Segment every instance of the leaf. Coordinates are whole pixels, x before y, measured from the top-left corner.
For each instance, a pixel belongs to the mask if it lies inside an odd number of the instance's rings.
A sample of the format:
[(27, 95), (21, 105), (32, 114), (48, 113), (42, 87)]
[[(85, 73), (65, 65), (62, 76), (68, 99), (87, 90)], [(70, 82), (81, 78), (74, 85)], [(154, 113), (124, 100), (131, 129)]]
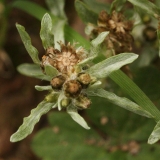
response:
[(159, 139), (160, 141), (160, 121), (158, 121), (156, 125), (149, 138), (148, 141), (149, 144), (153, 144), (157, 142)]
[(52, 33), (52, 20), (49, 14), (47, 12), (43, 17), (41, 22), (41, 26), (40, 35), (43, 45), (44, 48), (46, 49), (50, 47), (54, 47), (54, 35)]
[(86, 23), (91, 22), (89, 23), (97, 24), (98, 14), (96, 13), (84, 3), (81, 1), (77, 0), (75, 1), (75, 5), (76, 11), (77, 11), (79, 16), (82, 20), (82, 21)]
[(41, 70), (39, 65), (33, 64), (25, 63), (20, 65), (17, 67), (17, 70), (22, 74), (27, 76), (36, 78), (49, 81), (51, 80), (51, 77), (43, 74), (42, 70)]
[[(36, 18), (40, 20), (41, 20), (41, 19), (46, 12), (48, 12), (46, 9), (35, 3), (30, 1), (29, 1), (16, 0), (12, 2), (11, 5), (14, 9), (14, 7), (17, 8), (18, 8), (24, 11), (30, 15), (31, 15)], [(53, 19), (56, 20), (57, 18), (52, 16), (52, 21)]]
[(114, 0), (112, 3), (110, 8), (110, 12), (112, 12), (114, 10), (119, 11), (117, 12), (121, 11), (122, 7), (123, 9), (124, 3), (127, 1), (125, 0)]
[(123, 108), (133, 112), (140, 115), (150, 118), (152, 118), (152, 115), (148, 112), (146, 111), (135, 103), (126, 98), (122, 97), (119, 97), (113, 93), (107, 91), (102, 89), (99, 89), (95, 90), (88, 92), (88, 95), (93, 96), (97, 96), (105, 98), (110, 102), (119, 106)]
[(54, 104), (53, 103), (49, 103), (45, 101), (43, 101), (37, 106), (38, 107), (32, 110), (30, 116), (29, 116), (25, 118), (24, 119), (23, 123), (19, 128), (16, 133), (13, 134), (10, 139), (11, 142), (16, 142), (21, 140), (28, 136), (33, 130), (35, 125), (40, 119), (40, 117), (44, 114), (45, 114), (51, 109)]
[(123, 89), (135, 102), (145, 110), (149, 112), (155, 120), (156, 121), (158, 122), (160, 119), (160, 112), (153, 103), (145, 94), (129, 77), (125, 75), (122, 71), (118, 70), (119, 71), (116, 71), (110, 74), (109, 77)]
[(66, 18), (64, 10), (65, 0), (53, 0), (55, 1), (51, 0), (46, 0), (47, 5), (53, 15), (60, 18)]
[(45, 65), (44, 68), (46, 75), (50, 76), (52, 78), (56, 76), (57, 76), (58, 72), (59, 73), (57, 69), (54, 67), (50, 65)]
[(83, 0), (84, 3), (91, 8), (94, 8), (94, 13), (95, 11), (98, 15), (102, 10), (104, 10), (108, 12), (110, 7), (110, 4), (108, 3), (101, 3), (100, 1), (92, 0)]
[(56, 42), (58, 42), (62, 41), (60, 42), (65, 43), (64, 34), (64, 29), (66, 21), (64, 20), (60, 20), (56, 22), (53, 27), (54, 40), (55, 46), (56, 49), (60, 50), (60, 45)]
[(48, 90), (52, 90), (52, 89), (51, 85), (47, 86), (42, 86), (36, 85), (35, 88), (36, 90), (41, 91)]
[(73, 120), (86, 129), (90, 129), (90, 128), (82, 117), (78, 114), (77, 109), (74, 108), (70, 106), (68, 107), (67, 108), (67, 113), (71, 116)]
[(107, 31), (103, 32), (101, 32), (96, 38), (91, 41), (91, 45), (94, 47), (96, 47), (99, 46), (105, 39), (107, 35), (108, 37), (109, 32)]
[(23, 43), (27, 51), (32, 59), (34, 63), (39, 64), (40, 64), (40, 61), (38, 57), (38, 53), (37, 49), (33, 46), (32, 47), (31, 40), (31, 39), (27, 32), (26, 32), (24, 27), (18, 24), (16, 24), (16, 26), (17, 28)]
[(145, 12), (146, 13), (156, 18), (158, 18), (160, 15), (160, 9), (153, 3), (148, 0), (128, 0), (128, 1)]
[(91, 76), (99, 78), (104, 78), (110, 74), (110, 73), (115, 71), (119, 69), (123, 66), (127, 64), (132, 63), (135, 59), (139, 58), (137, 57), (139, 56), (133, 53), (124, 53), (114, 56), (111, 57), (106, 59), (99, 63), (94, 65), (87, 70), (87, 71)]
[(81, 61), (78, 65), (81, 65), (87, 63), (87, 62), (92, 60), (96, 57), (97, 57), (100, 51), (100, 45), (104, 40), (109, 33), (110, 32), (102, 32), (102, 33), (98, 35), (95, 39), (91, 41), (91, 45), (90, 52), (88, 56), (89, 57)]

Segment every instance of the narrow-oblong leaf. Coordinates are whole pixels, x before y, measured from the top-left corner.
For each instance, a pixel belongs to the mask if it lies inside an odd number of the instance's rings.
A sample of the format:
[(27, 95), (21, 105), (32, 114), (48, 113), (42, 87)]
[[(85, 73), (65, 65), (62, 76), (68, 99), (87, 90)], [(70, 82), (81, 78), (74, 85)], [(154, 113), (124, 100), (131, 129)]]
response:
[(36, 78), (49, 81), (51, 80), (51, 77), (44, 74), (43, 74), (42, 70), (41, 70), (39, 65), (33, 64), (26, 63), (19, 65), (17, 68), (17, 70), (22, 74), (27, 76)]
[(100, 46), (101, 44), (109, 33), (108, 31), (104, 32), (103, 32), (97, 36), (94, 40), (91, 41), (91, 45), (90, 52), (88, 56), (89, 57), (85, 59), (78, 64), (80, 65), (84, 64), (92, 60), (97, 57), (100, 52), (101, 48), (100, 50)]
[(41, 22), (41, 26), (40, 35), (43, 45), (44, 48), (46, 49), (50, 47), (54, 47), (54, 35), (52, 33), (52, 20), (49, 14), (47, 12), (43, 17)]
[(33, 130), (35, 125), (40, 119), (40, 118), (42, 115), (47, 113), (52, 107), (53, 105), (54, 107), (54, 103), (49, 103), (45, 101), (42, 101), (36, 108), (32, 110), (30, 115), (28, 117), (24, 118), (23, 124), (20, 126), (16, 133), (13, 134), (10, 139), (11, 142), (16, 142), (21, 140), (28, 136)]
[(156, 18), (158, 18), (160, 15), (160, 9), (153, 3), (148, 0), (127, 0), (130, 2), (134, 5), (142, 10), (146, 13), (147, 13), (152, 16)]
[(148, 141), (149, 144), (153, 144), (157, 142), (159, 139), (160, 141), (160, 121), (158, 121), (156, 125), (149, 138)]
[(50, 76), (52, 78), (58, 74), (59, 73), (57, 69), (54, 67), (50, 65), (45, 65), (44, 68), (46, 75)]
[(78, 14), (82, 20), (82, 21), (86, 23), (91, 22), (89, 23), (97, 24), (98, 14), (96, 13), (84, 3), (81, 1), (80, 0), (76, 0), (75, 2), (75, 6), (76, 10), (78, 13)]
[(46, 0), (46, 2), (48, 6), (48, 7), (53, 15), (57, 17), (64, 18), (66, 18), (64, 10), (65, 0), (53, 0), (55, 1), (51, 0)]
[(103, 78), (109, 75), (110, 73), (119, 69), (123, 66), (127, 64), (132, 63), (135, 59), (139, 58), (137, 57), (139, 56), (133, 53), (124, 53), (114, 56), (111, 57), (106, 59), (101, 62), (94, 65), (87, 70), (87, 71), (91, 76), (99, 78)]
[(153, 118), (151, 114), (145, 110), (135, 103), (128, 99), (124, 97), (120, 97), (116, 95), (113, 93), (107, 91), (103, 89), (95, 89), (97, 90), (90, 91), (89, 90), (88, 95), (93, 96), (97, 96), (105, 98), (112, 103), (117, 105), (123, 108), (133, 112), (142, 116), (148, 117), (149, 118)]
[(90, 129), (90, 128), (87, 124), (85, 120), (78, 114), (77, 109), (73, 108), (75, 107), (70, 106), (67, 108), (67, 112), (71, 117), (72, 119), (84, 128), (86, 129)]
[(55, 48), (60, 50), (60, 45), (56, 42), (60, 42), (60, 40), (63, 44), (65, 42), (64, 35), (64, 29), (66, 21), (67, 20), (60, 20), (58, 21), (54, 24), (52, 32), (53, 32), (54, 36), (54, 38)]
[(52, 89), (51, 85), (47, 86), (42, 86), (36, 85), (35, 88), (36, 90), (41, 91), (48, 90), (52, 90)]
[(109, 33), (109, 31), (104, 31), (106, 32), (101, 32), (96, 38), (91, 41), (91, 45), (94, 47), (96, 47), (100, 45), (104, 40)]
[(32, 47), (31, 40), (31, 39), (27, 32), (26, 32), (24, 27), (18, 24), (16, 24), (16, 26), (17, 28), (23, 43), (27, 51), (32, 59), (34, 63), (39, 64), (40, 64), (40, 61), (38, 55), (38, 51), (33, 45)]

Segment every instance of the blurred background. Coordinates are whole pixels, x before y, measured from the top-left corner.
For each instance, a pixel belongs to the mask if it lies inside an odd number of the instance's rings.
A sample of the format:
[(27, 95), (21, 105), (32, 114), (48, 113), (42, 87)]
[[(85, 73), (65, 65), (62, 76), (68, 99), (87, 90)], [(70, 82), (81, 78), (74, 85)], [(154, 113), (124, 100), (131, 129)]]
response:
[[(24, 26), (31, 37), (33, 45), (37, 48), (41, 56), (45, 53), (39, 36), (40, 26), (40, 21), (27, 13), (13, 6), (14, 0), (1, 0), (0, 3), (0, 160), (72, 160), (76, 159), (81, 160), (129, 160), (156, 160), (160, 158), (160, 147), (159, 143), (152, 145), (147, 145), (147, 139), (155, 125), (154, 121), (134, 114), (116, 106), (103, 99), (97, 98), (92, 99), (92, 107), (85, 112), (80, 112), (92, 128), (90, 131), (86, 131), (71, 120), (69, 116), (62, 112), (52, 111), (42, 117), (40, 121), (36, 126), (32, 134), (20, 142), (12, 143), (9, 141), (11, 134), (13, 134), (23, 122), (23, 118), (29, 115), (31, 109), (35, 108), (39, 102), (43, 99), (47, 92), (37, 92), (34, 87), (36, 85), (45, 85), (47, 82), (24, 76), (17, 72), (16, 67), (22, 63), (32, 63), (31, 59), (28, 54), (23, 45), (17, 30), (14, 24), (18, 23)], [(160, 62), (158, 57), (157, 38), (155, 32), (154, 23), (151, 18), (149, 23), (144, 22), (140, 32), (139, 28), (133, 32), (136, 38), (134, 44), (134, 50), (137, 54), (141, 53), (141, 59), (136, 63), (132, 73), (133, 79), (157, 106), (160, 107), (160, 95), (159, 91), (160, 87)], [(84, 32), (85, 25), (82, 22), (75, 11), (74, 0), (66, 0), (65, 10), (68, 18), (68, 24), (83, 36), (87, 38)], [(115, 93), (121, 96), (128, 96), (112, 81), (108, 78), (104, 83), (106, 89)], [(31, 0), (35, 3), (48, 10), (45, 0)], [(99, 2), (104, 3), (109, 6), (112, 0), (99, 0)], [(147, 47), (149, 43), (151, 47)]]

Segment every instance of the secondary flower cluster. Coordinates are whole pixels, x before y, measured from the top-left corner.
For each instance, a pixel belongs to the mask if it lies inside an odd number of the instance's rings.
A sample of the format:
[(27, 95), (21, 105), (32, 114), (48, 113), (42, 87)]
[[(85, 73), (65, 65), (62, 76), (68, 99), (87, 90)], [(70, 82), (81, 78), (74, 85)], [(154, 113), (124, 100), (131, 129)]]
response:
[(101, 11), (97, 22), (97, 26), (94, 26), (92, 32), (91, 30), (91, 35), (92, 37), (96, 37), (98, 35), (102, 32), (107, 31), (109, 31), (109, 35), (106, 37), (105, 42), (108, 50), (109, 49), (114, 50), (116, 55), (117, 54), (127, 52), (132, 50), (132, 46), (133, 38), (131, 34), (130, 33), (132, 29), (133, 25), (133, 22), (131, 21), (126, 20), (123, 14), (119, 12), (114, 11), (110, 14), (109, 14), (105, 11)]

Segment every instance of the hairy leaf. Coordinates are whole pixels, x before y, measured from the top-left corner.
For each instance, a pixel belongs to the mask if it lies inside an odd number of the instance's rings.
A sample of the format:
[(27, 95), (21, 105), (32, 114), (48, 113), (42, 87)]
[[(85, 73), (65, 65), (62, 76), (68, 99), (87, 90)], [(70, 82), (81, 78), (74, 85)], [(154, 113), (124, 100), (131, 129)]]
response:
[(75, 109), (75, 108), (70, 106), (70, 107), (67, 108), (67, 113), (71, 116), (73, 120), (86, 129), (90, 129), (90, 128), (82, 117), (78, 114), (77, 109)]
[(110, 74), (110, 73), (115, 71), (119, 69), (123, 66), (127, 64), (132, 63), (135, 59), (139, 58), (137, 57), (139, 56), (133, 53), (124, 53), (114, 56), (111, 57), (106, 59), (101, 62), (98, 62), (100, 63), (94, 65), (87, 70), (90, 75), (94, 77), (100, 78), (104, 78)]
[(43, 17), (41, 22), (41, 26), (40, 35), (43, 45), (44, 48), (46, 49), (50, 47), (54, 47), (54, 35), (52, 33), (52, 20), (49, 14), (47, 12)]
[(41, 91), (48, 90), (52, 90), (52, 89), (51, 85), (47, 86), (42, 86), (36, 85), (35, 88), (36, 90)]
[(103, 89), (96, 89), (98, 90), (90, 91), (87, 93), (91, 96), (97, 96), (105, 98), (109, 101), (119, 106), (135, 113), (149, 118), (152, 118), (152, 115), (148, 112), (146, 111), (135, 103), (128, 99), (123, 97), (119, 97), (113, 93), (107, 91)]
[(32, 59), (34, 63), (39, 64), (40, 64), (40, 61), (38, 57), (38, 51), (33, 45), (32, 47), (31, 40), (31, 39), (27, 32), (26, 32), (24, 27), (18, 24), (16, 24), (16, 26), (17, 28), (23, 43), (27, 51)]
[(26, 63), (19, 65), (17, 68), (17, 70), (22, 74), (27, 76), (36, 78), (49, 81), (51, 80), (51, 77), (44, 74), (43, 74), (42, 70), (41, 70), (39, 65), (33, 64)]
[(33, 131), (35, 124), (39, 121), (41, 116), (44, 114), (45, 114), (51, 109), (54, 104), (55, 103), (49, 103), (45, 101), (43, 101), (36, 107), (38, 108), (33, 109), (31, 112), (30, 116), (29, 116), (25, 118), (24, 119), (23, 123), (19, 128), (16, 133), (13, 134), (10, 139), (11, 142), (15, 142), (19, 141), (23, 139), (27, 136)]
[(160, 121), (158, 122), (157, 123), (149, 138), (148, 141), (149, 144), (153, 144), (157, 142), (159, 139), (160, 141)]
[(146, 13), (148, 13), (148, 14), (157, 18), (160, 16), (160, 9), (153, 3), (148, 0), (127, 0), (130, 2), (134, 5), (142, 10)]

